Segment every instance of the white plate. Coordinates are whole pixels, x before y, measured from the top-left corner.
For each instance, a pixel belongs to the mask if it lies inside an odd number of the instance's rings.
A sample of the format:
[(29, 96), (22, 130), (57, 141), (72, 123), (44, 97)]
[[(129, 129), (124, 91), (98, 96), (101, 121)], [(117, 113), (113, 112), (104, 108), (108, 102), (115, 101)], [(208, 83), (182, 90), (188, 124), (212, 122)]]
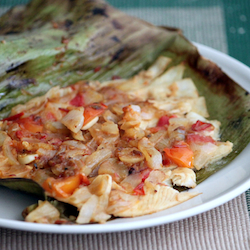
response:
[[(14, 229), (40, 232), (57, 233), (96, 233), (121, 231), (137, 229), (169, 223), (189, 217), (207, 211), (224, 203), (234, 198), (250, 188), (250, 176), (249, 159), (250, 143), (238, 157), (224, 168), (197, 186), (194, 190), (202, 193), (202, 194), (184, 203), (164, 211), (149, 215), (135, 218), (121, 219), (117, 219), (104, 224), (80, 225), (47, 225), (23, 222), (20, 213), (25, 207), (36, 202), (35, 198), (25, 194), (16, 192), (0, 186), (0, 226)], [(219, 65), (226, 73), (243, 87), (250, 92), (250, 69), (238, 61), (222, 53), (208, 47), (198, 44), (196, 44), (201, 54)]]

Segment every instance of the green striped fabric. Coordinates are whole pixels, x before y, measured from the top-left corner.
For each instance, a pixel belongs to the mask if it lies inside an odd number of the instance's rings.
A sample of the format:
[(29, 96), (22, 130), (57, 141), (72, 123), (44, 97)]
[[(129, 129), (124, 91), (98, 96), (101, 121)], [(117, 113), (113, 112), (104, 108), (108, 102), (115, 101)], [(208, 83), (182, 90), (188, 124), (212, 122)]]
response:
[(246, 191), (246, 196), (247, 206), (249, 214), (250, 217), (250, 189)]

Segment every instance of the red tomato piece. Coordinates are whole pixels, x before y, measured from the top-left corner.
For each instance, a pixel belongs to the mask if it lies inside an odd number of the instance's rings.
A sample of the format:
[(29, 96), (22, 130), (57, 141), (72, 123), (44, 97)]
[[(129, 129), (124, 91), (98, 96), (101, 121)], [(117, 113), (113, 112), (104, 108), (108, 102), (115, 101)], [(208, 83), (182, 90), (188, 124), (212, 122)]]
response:
[(194, 155), (192, 150), (188, 147), (182, 147), (180, 148), (166, 148), (163, 150), (165, 153), (166, 158), (170, 160), (173, 163), (180, 167), (184, 167), (191, 168), (193, 167), (193, 163)]
[(175, 118), (178, 116), (173, 115), (171, 116), (166, 115), (162, 116), (159, 120), (157, 124), (157, 127), (161, 127), (167, 125), (169, 125), (169, 121), (171, 118)]
[(144, 182), (140, 182), (142, 183), (138, 184), (134, 190), (133, 194), (136, 195), (145, 195), (144, 188), (143, 190), (144, 185)]
[(145, 193), (144, 188), (143, 190), (145, 180), (149, 177), (149, 175), (152, 170), (148, 168), (146, 169), (141, 172), (142, 176), (141, 183), (136, 186), (133, 193), (135, 195), (145, 195)]
[(20, 119), (24, 114), (24, 112), (21, 112), (17, 114), (6, 118), (2, 119), (2, 121), (14, 121)]
[(211, 143), (215, 143), (215, 141), (212, 137), (208, 136), (203, 136), (196, 134), (189, 134), (187, 135), (187, 139), (186, 139), (188, 144), (192, 143), (193, 141), (193, 143), (202, 144), (210, 142)]
[(21, 130), (17, 130), (16, 133), (16, 137), (20, 139), (23, 137), (23, 132)]
[[(170, 165), (171, 163), (172, 162), (168, 159), (166, 158), (164, 159), (163, 157), (163, 162), (162, 160), (163, 165)], [(166, 155), (162, 156), (165, 157), (165, 156)]]
[(20, 120), (16, 121), (20, 126), (21, 128), (29, 131), (33, 133), (35, 133), (42, 132), (43, 130), (43, 126), (40, 118), (38, 118), (38, 119), (33, 116), (29, 116), (29, 117), (18, 119)]
[(212, 131), (214, 128), (214, 126), (210, 123), (203, 122), (199, 120), (198, 119), (196, 123), (192, 125), (191, 129), (194, 131), (205, 131), (203, 130)]
[(171, 116), (165, 115), (161, 117), (158, 122), (156, 127), (149, 128), (149, 129), (151, 133), (155, 133), (161, 130), (165, 130), (167, 128), (165, 127), (169, 125), (169, 121), (171, 118), (175, 118), (178, 116), (173, 115)]
[(82, 93), (78, 93), (70, 102), (71, 105), (79, 107), (84, 106), (85, 102), (84, 104), (84, 95)]
[(81, 182), (81, 177), (78, 173), (78, 175), (68, 177), (59, 179), (56, 179), (52, 177), (47, 178), (44, 182), (42, 186), (46, 191), (52, 194), (56, 197), (65, 198), (69, 197), (75, 190), (77, 188), (78, 188)]
[(40, 140), (45, 141), (47, 139), (48, 135), (46, 134), (41, 134), (40, 139)]
[(83, 125), (87, 124), (89, 122), (97, 116), (101, 115), (107, 108), (107, 106), (105, 104), (101, 103), (95, 103), (91, 104), (85, 107), (84, 112), (84, 123)]

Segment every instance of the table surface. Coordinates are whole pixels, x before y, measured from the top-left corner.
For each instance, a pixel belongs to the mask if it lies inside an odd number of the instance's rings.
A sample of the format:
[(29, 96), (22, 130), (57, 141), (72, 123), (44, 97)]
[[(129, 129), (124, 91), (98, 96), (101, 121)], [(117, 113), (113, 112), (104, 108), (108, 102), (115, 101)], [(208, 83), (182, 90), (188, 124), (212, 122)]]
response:
[[(250, 196), (250, 190), (231, 201), (221, 206), (203, 214), (177, 222), (152, 228), (125, 232), (94, 235), (59, 235), (24, 232), (0, 228), (0, 250), (31, 249), (100, 249), (170, 249), (192, 249), (250, 249), (249, 244), (250, 230), (249, 226)], [(131, 15), (136, 16), (157, 25), (164, 25), (177, 27), (183, 30), (184, 34), (188, 39), (211, 47), (228, 54), (249, 66), (250, 66), (250, 4), (249, 0), (174, 0), (136, 0), (108, 0), (110, 4), (126, 12)], [(0, 0), (0, 14), (7, 10), (9, 7), (30, 2), (27, 0)]]

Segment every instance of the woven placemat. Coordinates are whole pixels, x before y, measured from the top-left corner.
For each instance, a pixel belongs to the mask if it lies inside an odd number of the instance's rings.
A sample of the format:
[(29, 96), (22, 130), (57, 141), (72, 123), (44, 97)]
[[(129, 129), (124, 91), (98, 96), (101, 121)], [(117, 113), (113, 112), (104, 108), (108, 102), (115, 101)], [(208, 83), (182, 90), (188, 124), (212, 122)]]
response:
[(53, 234), (26, 232), (0, 228), (0, 250), (7, 250), (75, 250), (79, 249), (92, 250), (119, 250), (123, 249), (150, 250), (165, 250), (169, 249), (174, 250), (192, 250), (249, 250), (250, 226), (248, 218), (248, 213), (245, 194), (243, 194), (221, 206), (193, 217), (169, 224), (138, 230), (114, 233), (92, 234)]

